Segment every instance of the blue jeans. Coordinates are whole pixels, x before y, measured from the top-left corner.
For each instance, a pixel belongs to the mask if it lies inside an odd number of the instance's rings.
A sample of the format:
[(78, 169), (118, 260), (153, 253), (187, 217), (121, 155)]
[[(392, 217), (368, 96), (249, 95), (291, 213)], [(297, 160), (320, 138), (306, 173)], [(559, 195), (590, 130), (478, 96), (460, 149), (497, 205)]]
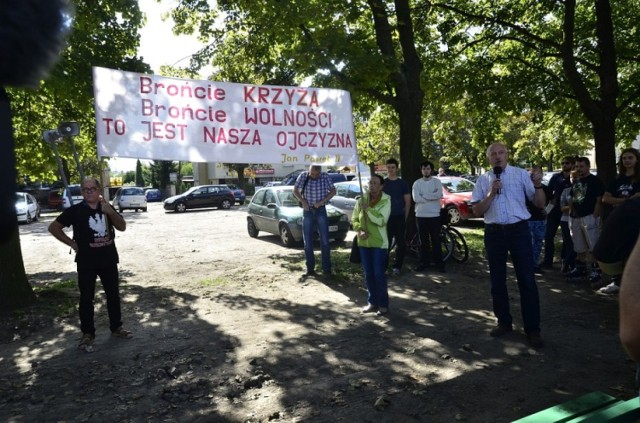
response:
[(543, 220), (529, 220), (528, 224), (532, 239), (532, 255), (533, 259), (534, 267), (538, 267), (539, 259), (541, 254), (543, 242), (545, 238), (546, 226), (546, 222)]
[(315, 270), (315, 259), (313, 245), (314, 235), (314, 231), (317, 226), (320, 237), (322, 261), (322, 269), (326, 272), (330, 272), (332, 267), (331, 265), (328, 221), (326, 209), (324, 206), (316, 209), (312, 207), (309, 211), (303, 211), (303, 238), (307, 272)]
[(389, 301), (386, 274), (387, 249), (379, 248), (360, 247), (361, 260), (365, 278), (365, 284), (368, 291), (368, 303), (380, 307), (388, 308)]
[(496, 225), (486, 224), (484, 238), (485, 246), (489, 265), (494, 313), (498, 320), (498, 324), (502, 326), (512, 326), (506, 277), (508, 252), (510, 254), (514, 266), (520, 294), (521, 308), (525, 333), (536, 333), (540, 331), (540, 313), (538, 289), (535, 281), (532, 257), (532, 243), (527, 221), (521, 221), (511, 225)]

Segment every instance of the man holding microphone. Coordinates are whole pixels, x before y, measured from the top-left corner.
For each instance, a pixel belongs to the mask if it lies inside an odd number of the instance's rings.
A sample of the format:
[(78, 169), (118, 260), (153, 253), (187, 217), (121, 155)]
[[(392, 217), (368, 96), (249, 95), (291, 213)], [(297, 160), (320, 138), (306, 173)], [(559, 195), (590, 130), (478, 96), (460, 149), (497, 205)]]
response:
[(494, 143), (487, 149), (487, 157), (493, 170), (484, 174), (478, 179), (472, 195), (473, 211), (475, 217), (484, 216), (485, 226), (484, 242), (489, 264), (493, 310), (499, 324), (489, 334), (494, 337), (499, 337), (513, 331), (513, 325), (506, 282), (507, 259), (509, 252), (512, 258), (521, 298), (521, 305), (524, 329), (530, 345), (535, 348), (543, 347), (543, 342), (540, 333), (540, 317), (539, 296), (534, 274), (531, 237), (528, 225), (529, 213), (526, 206), (526, 199), (530, 199), (536, 207), (543, 207), (545, 197), (542, 187), (540, 173), (529, 174), (526, 170), (508, 165), (508, 154), (506, 146), (500, 143)]

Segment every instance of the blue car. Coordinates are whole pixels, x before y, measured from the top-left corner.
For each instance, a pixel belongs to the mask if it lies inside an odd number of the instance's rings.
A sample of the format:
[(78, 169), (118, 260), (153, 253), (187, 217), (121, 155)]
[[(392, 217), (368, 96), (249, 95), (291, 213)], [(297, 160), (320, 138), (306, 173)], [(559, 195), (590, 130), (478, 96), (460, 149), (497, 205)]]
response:
[(147, 200), (147, 202), (158, 202), (162, 201), (162, 197), (161, 192), (159, 189), (149, 189), (145, 190), (145, 196)]
[(229, 189), (233, 192), (235, 199), (240, 205), (244, 204), (246, 197), (246, 195), (244, 191), (233, 184), (226, 184)]

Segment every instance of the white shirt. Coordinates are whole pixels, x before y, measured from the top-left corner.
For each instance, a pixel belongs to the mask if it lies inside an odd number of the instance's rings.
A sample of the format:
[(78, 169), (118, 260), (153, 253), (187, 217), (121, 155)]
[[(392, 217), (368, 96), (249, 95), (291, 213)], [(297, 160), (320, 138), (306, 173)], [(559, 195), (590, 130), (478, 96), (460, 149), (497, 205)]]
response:
[[(507, 165), (501, 175), (502, 188), (500, 194), (495, 195), (492, 202), (484, 215), (484, 221), (488, 224), (512, 224), (524, 220), (528, 220), (531, 216), (526, 207), (526, 197), (532, 202), (535, 195), (535, 188), (529, 174), (526, 170)], [(472, 202), (475, 203), (482, 201), (488, 195), (492, 182), (497, 178), (492, 170), (478, 177), (472, 196)]]
[(422, 178), (415, 181), (412, 188), (412, 195), (415, 203), (415, 211), (416, 217), (436, 217), (440, 216), (441, 203), (440, 200), (443, 196), (442, 182), (438, 178), (432, 177), (430, 179), (426, 180)]

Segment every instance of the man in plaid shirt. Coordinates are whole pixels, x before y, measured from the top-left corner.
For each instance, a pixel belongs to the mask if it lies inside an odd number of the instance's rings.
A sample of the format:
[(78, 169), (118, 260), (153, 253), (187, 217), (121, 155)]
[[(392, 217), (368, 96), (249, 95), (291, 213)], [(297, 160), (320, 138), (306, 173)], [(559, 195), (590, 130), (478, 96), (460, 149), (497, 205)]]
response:
[(313, 248), (313, 241), (314, 227), (317, 226), (320, 237), (323, 273), (330, 277), (332, 268), (330, 255), (329, 232), (326, 205), (336, 192), (334, 185), (328, 175), (321, 171), (321, 165), (311, 165), (308, 172), (303, 172), (298, 176), (294, 188), (294, 194), (302, 204), (303, 210), (303, 235), (306, 264), (306, 272), (303, 276), (315, 276), (315, 260)]

